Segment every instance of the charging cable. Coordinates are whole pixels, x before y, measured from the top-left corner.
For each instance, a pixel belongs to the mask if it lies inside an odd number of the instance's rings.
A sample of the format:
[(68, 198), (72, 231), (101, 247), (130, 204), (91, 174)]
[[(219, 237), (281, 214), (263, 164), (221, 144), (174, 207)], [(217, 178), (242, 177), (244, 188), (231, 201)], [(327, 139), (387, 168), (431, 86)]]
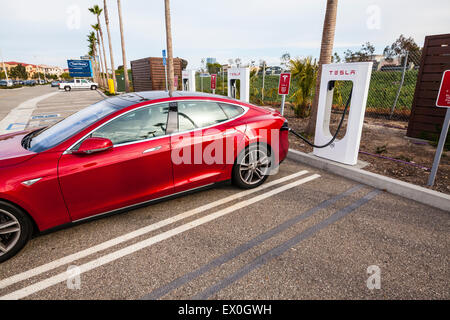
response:
[(303, 136), (299, 133), (295, 131), (291, 128), (289, 128), (289, 132), (291, 132), (296, 136), (304, 141), (309, 145), (315, 148), (324, 148), (329, 146), (335, 141), (344, 121), (345, 116), (347, 111), (350, 104), (353, 88), (352, 88), (349, 94), (343, 113), (339, 124), (335, 134), (329, 142), (323, 145), (318, 146), (309, 141)]

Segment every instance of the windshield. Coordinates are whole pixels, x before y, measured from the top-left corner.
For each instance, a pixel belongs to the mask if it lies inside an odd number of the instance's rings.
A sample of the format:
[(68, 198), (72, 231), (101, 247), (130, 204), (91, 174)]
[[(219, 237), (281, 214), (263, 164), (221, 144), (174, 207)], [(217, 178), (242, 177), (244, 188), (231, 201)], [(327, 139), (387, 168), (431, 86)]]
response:
[(56, 146), (70, 137), (103, 118), (122, 108), (122, 106), (115, 105), (103, 100), (84, 109), (72, 115), (39, 133), (30, 140), (28, 151), (37, 152), (41, 152)]

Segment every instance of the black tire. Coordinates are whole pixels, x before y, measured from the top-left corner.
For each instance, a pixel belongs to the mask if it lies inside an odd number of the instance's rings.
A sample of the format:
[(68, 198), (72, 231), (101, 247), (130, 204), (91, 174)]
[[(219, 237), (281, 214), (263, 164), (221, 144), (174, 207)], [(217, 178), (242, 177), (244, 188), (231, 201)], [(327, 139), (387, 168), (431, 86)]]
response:
[[(271, 165), (273, 162), (272, 156), (268, 147), (264, 144), (252, 144), (246, 148), (239, 154), (233, 167), (232, 174), (232, 182), (237, 186), (244, 189), (250, 189), (255, 188), (263, 184), (267, 179), (271, 169)], [(259, 167), (256, 165), (255, 169), (250, 168), (250, 154), (256, 155), (256, 162), (263, 161), (262, 157), (264, 154), (267, 158), (267, 165)], [(247, 162), (249, 170), (254, 170), (250, 178), (250, 172), (246, 179)], [(256, 180), (252, 181), (254, 174)]]
[(91, 86), (91, 90), (96, 90), (97, 88), (97, 86), (93, 85)]
[(28, 215), (20, 209), (9, 203), (0, 201), (0, 225), (7, 223), (16, 223), (7, 229), (3, 228), (4, 232), (8, 230), (12, 231), (18, 229), (19, 231), (6, 234), (0, 234), (0, 263), (1, 263), (9, 259), (18, 253), (26, 244), (32, 236), (33, 228), (33, 224)]
[(69, 86), (65, 86), (64, 89), (66, 92), (71, 91), (71, 87)]

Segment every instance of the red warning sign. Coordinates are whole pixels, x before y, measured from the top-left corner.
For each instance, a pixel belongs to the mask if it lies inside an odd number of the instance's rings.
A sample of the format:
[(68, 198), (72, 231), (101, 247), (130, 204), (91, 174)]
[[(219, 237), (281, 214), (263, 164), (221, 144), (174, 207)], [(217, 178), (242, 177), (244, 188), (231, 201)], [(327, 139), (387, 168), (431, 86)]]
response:
[(216, 86), (217, 74), (211, 74), (211, 87), (210, 85), (211, 90), (215, 90), (216, 88)]
[(280, 76), (278, 92), (279, 95), (285, 95), (289, 94), (290, 84), (291, 73), (281, 73)]
[(443, 74), (443, 76), (438, 96), (436, 104), (437, 107), (444, 107), (449, 108), (450, 106), (450, 70), (446, 70)]

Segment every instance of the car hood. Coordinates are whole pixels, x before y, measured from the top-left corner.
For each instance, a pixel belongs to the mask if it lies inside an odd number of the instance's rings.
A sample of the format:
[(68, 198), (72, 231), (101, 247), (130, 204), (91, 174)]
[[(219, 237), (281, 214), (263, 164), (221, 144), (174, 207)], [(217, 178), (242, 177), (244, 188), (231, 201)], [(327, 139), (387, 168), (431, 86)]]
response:
[(0, 135), (0, 167), (4, 167), (13, 165), (18, 164), (27, 160), (31, 158), (37, 154), (27, 150), (23, 148), (21, 142), (24, 136), (32, 131), (19, 131), (21, 132), (9, 133), (11, 134)]

